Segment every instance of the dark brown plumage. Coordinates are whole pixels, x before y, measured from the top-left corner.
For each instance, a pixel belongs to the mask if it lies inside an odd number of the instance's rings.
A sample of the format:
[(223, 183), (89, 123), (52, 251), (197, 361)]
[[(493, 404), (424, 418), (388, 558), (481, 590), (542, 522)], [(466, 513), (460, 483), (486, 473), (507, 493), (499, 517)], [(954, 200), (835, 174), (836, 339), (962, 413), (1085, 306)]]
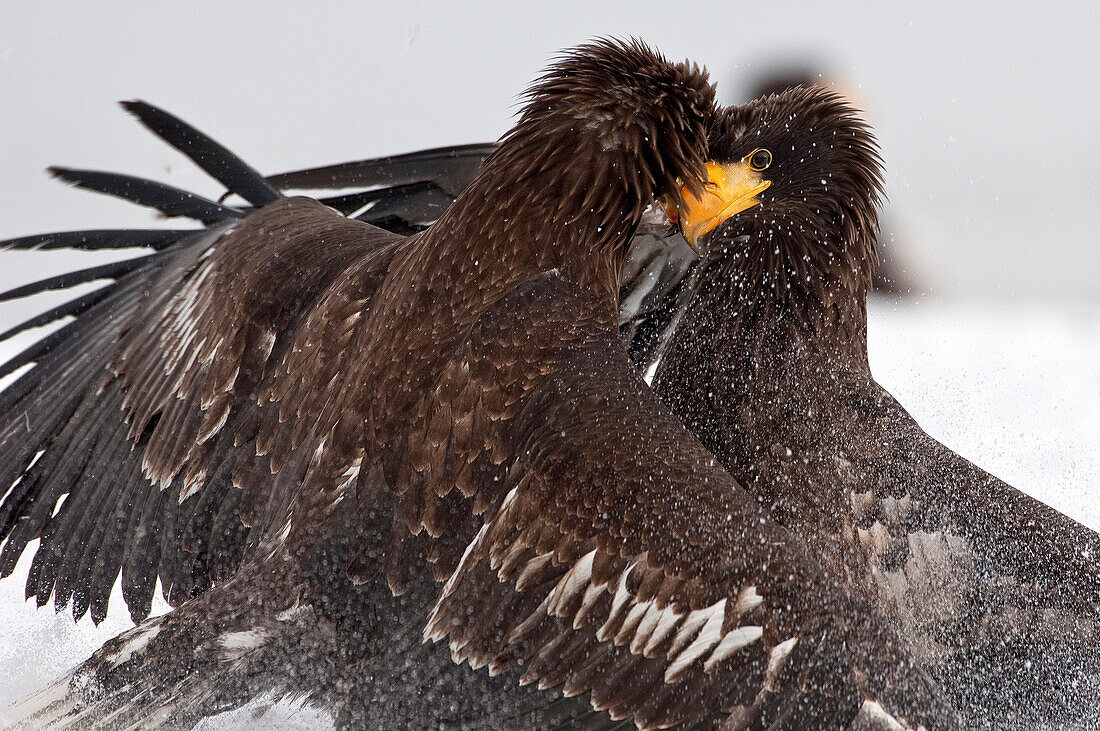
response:
[[(848, 105), (825, 92), (801, 88), (729, 110), (712, 132), (715, 158), (735, 160), (763, 144), (776, 151), (763, 204), (738, 215), (713, 234), (704, 267), (680, 240), (635, 236), (624, 272), (619, 315), (632, 355), (644, 368), (659, 355), (658, 346), (683, 315), (690, 297), (698, 295), (655, 384), (662, 395), (753, 492), (773, 516), (800, 531), (839, 576), (892, 617), (974, 723), (1090, 722), (1097, 692), (1095, 539), (1091, 532), (997, 480), (932, 440), (873, 380), (867, 364), (865, 302), (868, 278), (874, 274), (880, 163), (870, 132)], [(373, 160), (279, 176), (284, 184), (345, 186), (384, 183)], [(449, 162), (455, 156), (487, 154), (481, 147), (422, 152), (413, 159), (437, 177), (459, 190), (464, 167)], [(942, 563), (930, 570), (912, 553), (938, 552), (948, 546)], [(897, 592), (897, 576), (914, 583), (908, 599)]]
[(711, 158), (737, 162), (760, 147), (770, 150), (774, 161), (761, 175), (772, 183), (756, 205), (720, 225), (707, 241), (708, 253), (692, 276), (693, 292), (665, 351), (653, 383), (658, 394), (779, 523), (803, 537), (835, 577), (889, 618), (974, 724), (998, 726), (1052, 721), (1097, 723), (1100, 694), (1100, 536), (996, 479), (930, 438), (872, 377), (866, 356), (866, 296), (875, 262), (876, 213), (881, 189), (880, 163), (872, 136), (853, 110), (827, 91), (809, 88), (784, 92), (726, 112), (711, 133)]
[[(128, 108), (257, 207), (251, 214), (150, 183), (78, 171), (57, 171), (64, 178), (178, 212), (183, 204), (211, 228), (171, 238), (91, 299), (64, 310), (78, 318), (6, 367), (34, 363), (0, 398), (0, 483), (15, 483), (0, 506), (1, 568), (7, 574), (31, 537), (42, 536), (27, 592), (101, 617), (115, 576), (136, 619), (144, 617), (158, 576), (177, 611), (142, 623), (102, 648), (66, 683), (21, 707), (28, 722), (190, 725), (205, 715), (238, 705), (261, 692), (303, 694), (332, 711), (340, 727), (614, 725), (612, 720), (741, 728), (835, 726), (852, 721), (951, 727), (951, 710), (876, 613), (825, 575), (798, 538), (777, 526), (645, 388), (620, 345), (615, 304), (626, 243), (654, 197), (701, 192), (706, 130), (714, 114), (712, 89), (696, 67), (670, 64), (642, 45), (603, 42), (570, 52), (536, 84), (517, 125), (435, 226), (406, 240), (300, 198), (276, 199), (254, 171), (174, 118), (139, 102)], [(110, 234), (94, 233), (70, 241), (110, 243)]]

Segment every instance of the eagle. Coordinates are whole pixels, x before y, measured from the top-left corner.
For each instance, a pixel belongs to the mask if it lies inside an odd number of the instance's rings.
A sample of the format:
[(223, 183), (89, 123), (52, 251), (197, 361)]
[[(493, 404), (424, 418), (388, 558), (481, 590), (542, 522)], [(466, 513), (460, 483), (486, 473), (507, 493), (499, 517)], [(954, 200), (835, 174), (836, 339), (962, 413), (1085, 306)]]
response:
[[(709, 131), (717, 120), (713, 89), (698, 66), (671, 63), (640, 42), (606, 40), (567, 51), (531, 88), (516, 124), (431, 228), (406, 237), (349, 217), (311, 198), (289, 197), (211, 139), (157, 108), (133, 102), (127, 108), (249, 204), (238, 207), (118, 174), (57, 170), (59, 177), (204, 222), (202, 230), (76, 232), (12, 246), (151, 246), (153, 253), (14, 290), (7, 298), (100, 278), (111, 283), (35, 318), (33, 324), (73, 318), (0, 368), (20, 374), (0, 395), (0, 572), (7, 575), (32, 538), (41, 539), (28, 577), (27, 594), (101, 619), (117, 578), (136, 626), (108, 643), (66, 678), (5, 712), (14, 723), (78, 727), (186, 727), (261, 694), (298, 695), (330, 711), (337, 727), (573, 727), (657, 726), (951, 728), (956, 715), (900, 637), (869, 603), (836, 581), (799, 536), (775, 522), (643, 383), (619, 340), (617, 300), (625, 248), (654, 198), (676, 206), (704, 194)], [(157, 580), (175, 611), (147, 617)]]
[(654, 391), (776, 521), (804, 539), (829, 573), (887, 617), (971, 724), (999, 727), (1044, 723), (1100, 724), (1100, 535), (985, 472), (929, 436), (872, 375), (867, 358), (866, 296), (874, 276), (878, 205), (882, 191), (882, 164), (870, 129), (841, 97), (821, 88), (803, 86), (724, 110), (710, 132), (709, 191), (698, 200), (687, 192), (680, 222), (689, 241), (709, 233), (706, 256), (691, 266), (686, 292), (652, 314), (650, 331), (668, 336), (664, 348), (635, 348), (646, 364), (659, 360), (653, 380)]
[[(931, 438), (870, 373), (866, 341), (866, 296), (875, 272), (882, 164), (873, 135), (856, 110), (826, 89), (807, 87), (782, 91), (722, 112), (710, 133), (710, 194), (698, 200), (686, 192), (687, 210), (672, 210), (689, 240), (707, 239), (701, 261), (683, 242), (644, 231), (630, 242), (620, 295), (621, 332), (640, 370), (655, 368), (655, 392), (754, 497), (769, 516), (804, 539), (836, 579), (875, 606), (902, 635), (971, 725), (1097, 724), (1100, 693), (1100, 568), (1100, 539), (1094, 532), (995, 478)], [(346, 200), (394, 194), (411, 183), (433, 191), (433, 206), (462, 190), (469, 163), (491, 152), (487, 146), (468, 146), (286, 173), (272, 179), (287, 187), (347, 188)], [(402, 215), (421, 226), (432, 218), (430, 209), (411, 201)]]

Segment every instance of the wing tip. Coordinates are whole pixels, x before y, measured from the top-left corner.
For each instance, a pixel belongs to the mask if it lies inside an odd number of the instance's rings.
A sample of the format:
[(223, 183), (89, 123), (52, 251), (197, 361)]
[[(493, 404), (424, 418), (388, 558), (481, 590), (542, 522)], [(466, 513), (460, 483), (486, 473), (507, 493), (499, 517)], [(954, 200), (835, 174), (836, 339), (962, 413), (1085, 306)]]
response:
[(139, 116), (144, 111), (150, 108), (156, 108), (144, 101), (139, 99), (131, 99), (129, 100), (121, 100), (117, 103), (126, 111)]
[(134, 116), (145, 127), (158, 134), (157, 117), (161, 123), (168, 121), (178, 121), (172, 114), (157, 106), (140, 99), (132, 99), (130, 100), (121, 100), (117, 103), (127, 112)]
[(46, 168), (47, 174), (53, 178), (69, 184), (75, 184), (79, 182), (77, 178), (79, 172), (75, 169), (62, 166), (51, 165)]

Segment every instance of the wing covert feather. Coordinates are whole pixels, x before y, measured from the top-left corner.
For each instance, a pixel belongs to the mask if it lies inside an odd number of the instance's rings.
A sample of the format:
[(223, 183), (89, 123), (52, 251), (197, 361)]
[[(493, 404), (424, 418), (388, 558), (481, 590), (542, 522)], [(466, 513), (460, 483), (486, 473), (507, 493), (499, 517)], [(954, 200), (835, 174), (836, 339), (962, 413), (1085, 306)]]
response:
[(430, 527), (431, 506), (452, 487), (449, 476), (425, 490), (435, 465), (446, 465), (457, 443), (467, 445), (456, 460), (475, 467), (475, 481), (453, 481), (483, 521), (464, 530), (468, 538), (429, 618), (425, 637), (449, 640), (454, 659), (500, 672), (519, 668), (526, 682), (563, 687), (567, 694), (592, 693), (593, 704), (646, 726), (731, 718), (743, 727), (810, 707), (851, 719), (865, 699), (893, 705), (892, 713), (933, 727), (952, 723), (932, 684), (909, 660), (896, 637), (876, 621), (874, 612), (830, 583), (795, 538), (774, 523), (646, 389), (619, 344), (615, 319), (563, 280), (549, 273), (530, 282), (492, 308), (472, 329), (465, 351), (441, 382), (425, 414), (447, 413), (452, 427), (447, 437), (426, 418), (425, 433), (411, 432), (403, 466), (391, 475), (399, 502), (416, 501), (415, 508), (403, 511), (413, 531)]

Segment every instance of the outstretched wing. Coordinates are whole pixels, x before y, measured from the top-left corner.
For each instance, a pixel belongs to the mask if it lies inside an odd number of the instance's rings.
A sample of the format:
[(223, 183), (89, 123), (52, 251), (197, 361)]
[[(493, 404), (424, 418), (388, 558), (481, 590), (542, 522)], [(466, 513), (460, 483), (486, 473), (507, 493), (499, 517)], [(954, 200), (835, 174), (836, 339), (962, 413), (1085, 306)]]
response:
[[(68, 317), (77, 318), (0, 366), (0, 377), (30, 367), (0, 400), (6, 433), (13, 440), (0, 459), (0, 484), (19, 482), (0, 503), (0, 574), (11, 573), (26, 543), (43, 538), (26, 591), (43, 605), (53, 594), (59, 608), (71, 601), (77, 618), (91, 607), (94, 620), (104, 617), (111, 583), (123, 573), (124, 594), (135, 618), (145, 617), (158, 574), (174, 605), (235, 570), (248, 532), (236, 523), (236, 506), (211, 507), (235, 498), (226, 447), (216, 450), (215, 432), (249, 420), (241, 413), (250, 393), (279, 359), (272, 333), (286, 336), (326, 285), (349, 261), (375, 246), (371, 243), (343, 250), (331, 237), (321, 245), (300, 227), (280, 245), (268, 235), (301, 211), (323, 239), (325, 225), (340, 228), (303, 202), (286, 203), (261, 231), (249, 224), (225, 238), (251, 210), (214, 201), (156, 182), (113, 173), (53, 167), (55, 176), (85, 189), (118, 196), (168, 215), (189, 217), (206, 224), (207, 229), (87, 230), (29, 236), (0, 243), (6, 249), (144, 249), (142, 256), (53, 277), (0, 294), (0, 302), (107, 279), (111, 283), (37, 315), (0, 334), (0, 341)], [(404, 234), (425, 228), (470, 182), (495, 143), (444, 148), (263, 177), (226, 148), (173, 115), (143, 102), (126, 102), (125, 108), (251, 206), (265, 206), (291, 190), (343, 190), (321, 202), (370, 223)], [(693, 256), (681, 240), (665, 239), (659, 224), (644, 227), (624, 271), (623, 323), (649, 313), (660, 294), (683, 277), (676, 264)], [(303, 259), (316, 260), (316, 248), (329, 254), (313, 277), (297, 277)], [(132, 468), (109, 489), (105, 466), (115, 459)], [(63, 456), (76, 449), (103, 454), (104, 463)], [(125, 430), (111, 419), (121, 401), (129, 420)], [(180, 357), (206, 342), (197, 364)], [(187, 388), (203, 405), (196, 412), (184, 394)], [(159, 368), (173, 370), (170, 375), (132, 375)], [(228, 336), (235, 350), (210, 348)], [(31, 470), (36, 454), (49, 445), (45, 460)], [(201, 504), (197, 497), (204, 479), (211, 482)], [(187, 330), (188, 323), (201, 323), (207, 334)], [(264, 290), (274, 282), (280, 289), (276, 299)], [(107, 378), (120, 368), (133, 379)], [(163, 488), (159, 493), (147, 489), (151, 477)], [(248, 282), (241, 281), (240, 272), (257, 274)], [(138, 444), (133, 454), (123, 447), (128, 441)], [(251, 323), (235, 320), (247, 310)]]
[[(1096, 629), (1089, 629), (1100, 617), (1100, 535), (980, 469), (929, 436), (891, 395), (871, 380), (859, 378), (860, 384), (847, 391), (848, 430), (840, 445), (846, 457), (840, 471), (844, 482), (869, 488), (851, 495), (853, 526), (860, 531), (871, 531), (866, 540), (884, 573), (904, 568), (910, 560), (926, 577), (896, 586), (902, 599), (909, 590), (928, 591), (932, 583), (945, 595), (957, 590), (960, 599), (940, 608), (951, 612), (935, 620), (941, 636), (963, 631), (967, 642), (976, 642), (981, 634), (992, 633), (985, 641), (1002, 641), (1008, 628), (992, 620), (999, 612), (1032, 613), (1030, 621), (1018, 614), (1011, 622), (1028, 626), (1031, 633), (1040, 632), (1045, 623), (1051, 630), (1071, 615), (1077, 618), (1082, 636), (1096, 636)], [(925, 541), (945, 540), (944, 551), (921, 550), (912, 537), (923, 536)], [(936, 562), (959, 562), (952, 576), (962, 582), (957, 587), (944, 572), (949, 567), (926, 565)], [(1054, 615), (1067, 612), (1059, 621)]]
[[(767, 727), (784, 719), (823, 726), (852, 719), (864, 701), (878, 702), (903, 722), (931, 727), (952, 723), (932, 684), (910, 661), (903, 646), (871, 610), (830, 584), (799, 542), (771, 520), (646, 389), (621, 346), (614, 320), (566, 282), (547, 274), (505, 299), (478, 324), (445, 389), (451, 395), (429, 407), (429, 413), (464, 413), (455, 404), (475, 401), (471, 422), (503, 420), (507, 427), (486, 429), (489, 463), (501, 460), (497, 470), (487, 468), (466, 490), (484, 520), (449, 574), (426, 627), (426, 638), (448, 640), (454, 659), (495, 672), (517, 669), (526, 681), (563, 689), (567, 696), (590, 692), (593, 705), (646, 726), (730, 721), (737, 728)], [(417, 459), (423, 464), (443, 464), (463, 430), (428, 440), (437, 449)], [(437, 490), (421, 489), (422, 506), (436, 501)]]
[(848, 474), (876, 477), (862, 482), (876, 487), (852, 496), (853, 524), (889, 602), (895, 604), (903, 623), (918, 628), (931, 644), (947, 648), (938, 671), (962, 706), (985, 716), (1009, 712), (1014, 718), (1059, 719), (1078, 724), (1086, 716), (1095, 722), (1095, 701), (1100, 691), (1100, 535), (970, 463), (925, 433), (899, 403), (873, 382), (860, 398), (851, 401), (862, 412), (865, 432), (849, 452)]
[(396, 237), (347, 219), (305, 199), (285, 199), (234, 226), (187, 237), (169, 249), (141, 259), (68, 324), (8, 363), (4, 370), (33, 363), (4, 393), (0, 421), (0, 483), (11, 485), (0, 508), (0, 537), (7, 538), (0, 559), (0, 573), (9, 574), (30, 539), (42, 538), (30, 572), (27, 592), (43, 604), (52, 592), (59, 607), (73, 600), (76, 617), (91, 607), (95, 620), (104, 617), (109, 591), (121, 569), (124, 595), (136, 619), (147, 614), (155, 580), (159, 575), (170, 603), (177, 604), (237, 569), (246, 546), (254, 545), (269, 526), (238, 502), (251, 496), (235, 487), (249, 443), (243, 430), (255, 408), (255, 391), (281, 359), (314, 301), (350, 263), (372, 255), (382, 263)]
[(0, 294), (0, 302), (105, 279), (109, 284), (40, 314), (0, 334), (0, 342), (32, 328), (74, 318), (0, 366), (0, 377), (21, 371), (0, 396), (0, 543), (0, 575), (10, 574), (28, 542), (41, 538), (26, 589), (42, 605), (53, 595), (59, 608), (71, 602), (76, 618), (90, 609), (96, 622), (105, 616), (110, 589), (121, 572), (124, 596), (135, 620), (147, 615), (157, 577), (174, 605), (232, 573), (260, 534), (233, 484), (235, 469), (244, 469), (233, 435), (251, 414), (253, 392), (279, 361), (300, 320), (332, 280), (357, 260), (373, 255), (381, 266), (397, 237), (343, 217), (304, 199), (282, 199), (278, 190), (229, 151), (172, 115), (142, 102), (128, 102), (125, 107), (252, 206), (267, 206), (262, 217), (158, 183), (111, 173), (54, 168), (55, 175), (80, 187), (119, 196), (173, 216), (187, 216), (208, 224), (206, 229), (76, 231), (25, 237), (0, 244), (10, 249), (145, 249), (132, 259), (56, 276)]
[[(761, 356), (754, 349), (738, 373), (769, 372), (765, 385), (715, 387), (712, 401), (688, 399), (674, 392), (699, 371), (690, 364), (739, 361), (706, 358), (663, 361), (676, 380), (658, 381), (658, 392), (696, 425), (694, 429), (780, 523), (803, 534), (819, 556), (883, 614), (893, 619), (926, 667), (936, 672), (958, 704), (981, 718), (1014, 723), (1013, 718), (1050, 719), (1091, 712), (1100, 693), (1100, 563), (1100, 536), (988, 474), (928, 436), (901, 406), (861, 368), (811, 371), (782, 362), (784, 355)], [(749, 368), (750, 356), (768, 365)]]

